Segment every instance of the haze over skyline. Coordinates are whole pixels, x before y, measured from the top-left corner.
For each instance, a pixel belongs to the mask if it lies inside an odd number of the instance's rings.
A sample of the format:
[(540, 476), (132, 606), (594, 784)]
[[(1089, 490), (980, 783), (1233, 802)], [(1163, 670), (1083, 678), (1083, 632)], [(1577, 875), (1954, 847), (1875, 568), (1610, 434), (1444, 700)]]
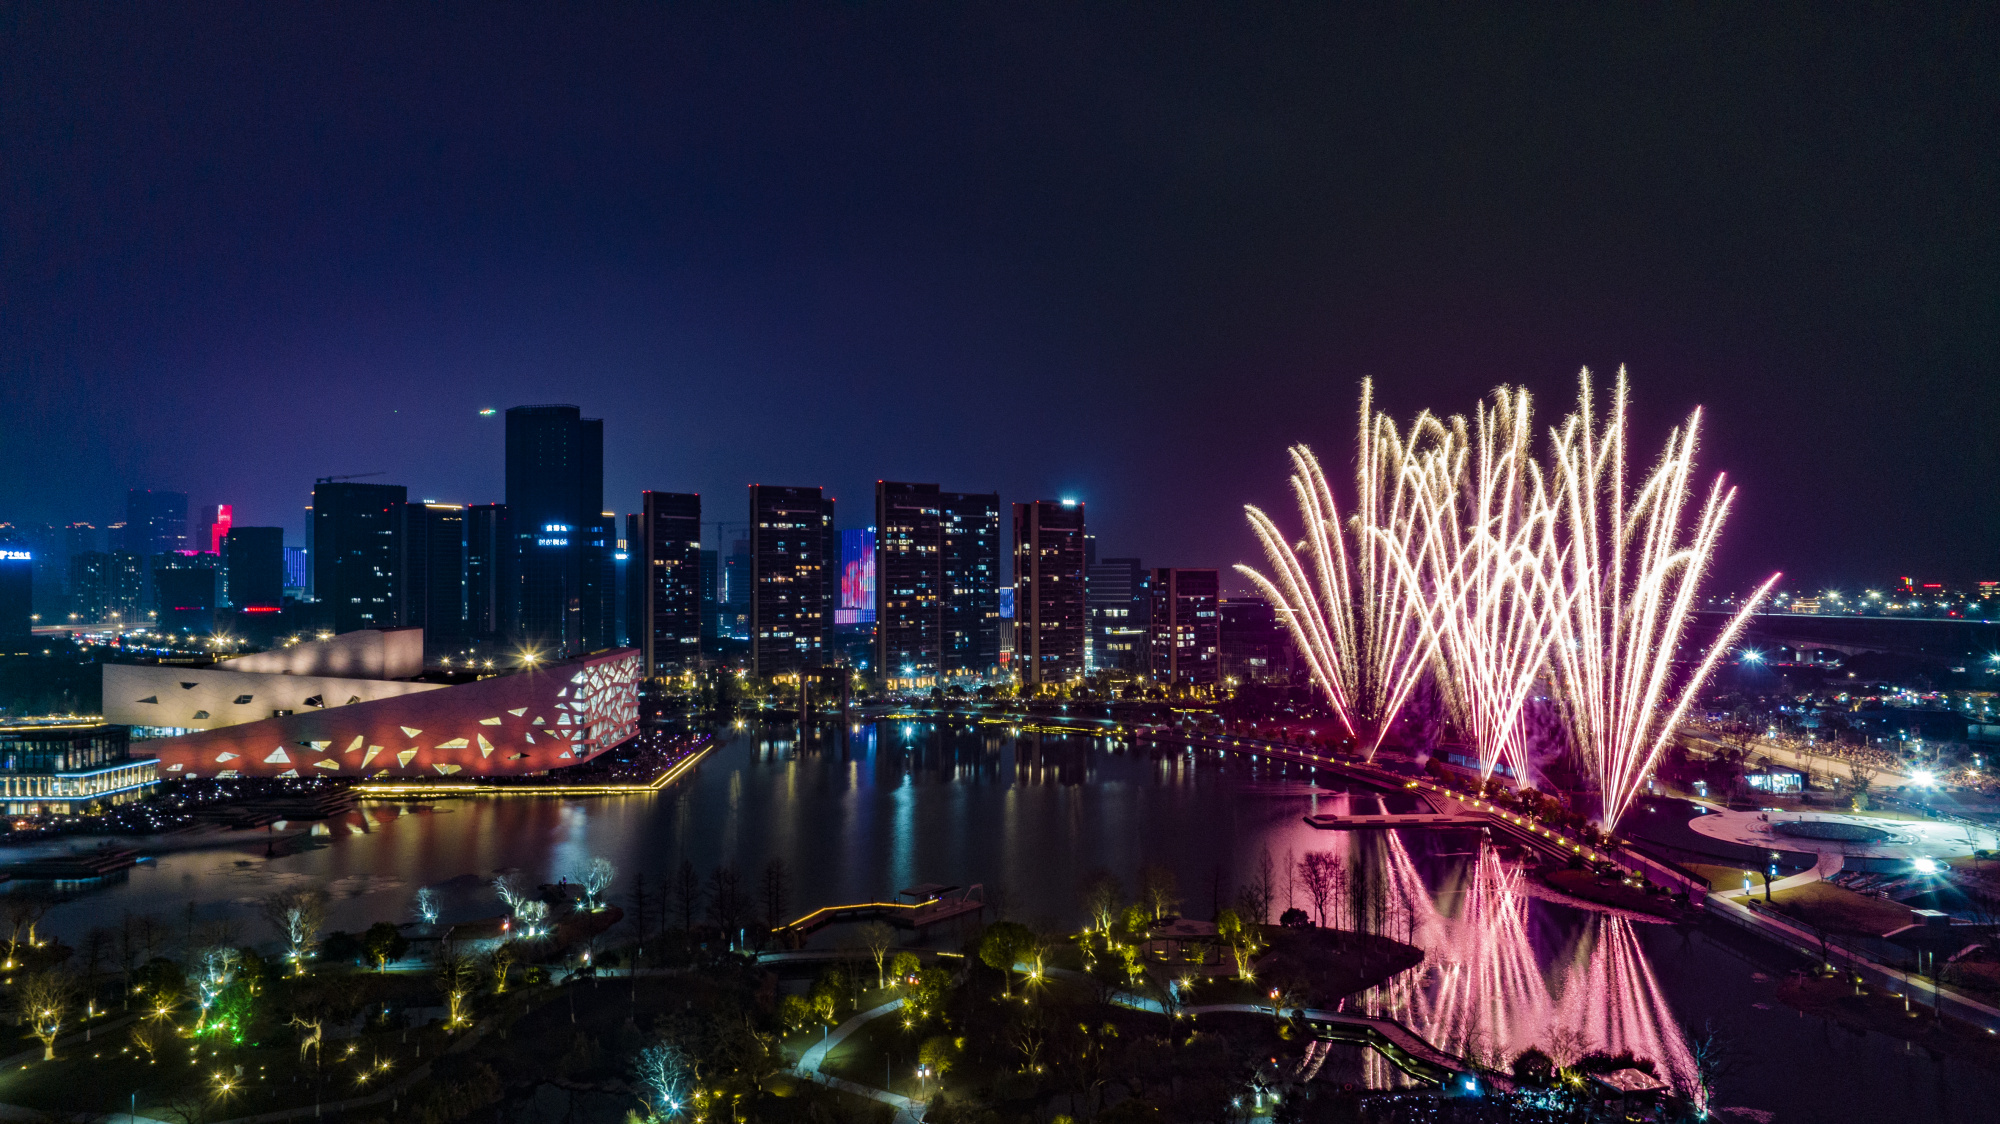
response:
[(1741, 490), (1714, 584), (1726, 590), (1784, 569), (1787, 585), (2000, 577), (1995, 417), (2000, 394), (2000, 115), (1994, 14), (1844, 13), (1837, 28), (1812, 7), (1713, 12), (1574, 10), (1473, 18), (1272, 9), (516, 9), (352, 7), (12, 10), (0, 64), (0, 520), (117, 520), (127, 487), (171, 488), (236, 506), (239, 525), (286, 525), (297, 543), (313, 477), (379, 471), (416, 497), (477, 504), (503, 498), (501, 414), (509, 405), (567, 401), (606, 421), (606, 501), (630, 512), (643, 488), (703, 493), (706, 520), (741, 520), (749, 482), (826, 486), (846, 527), (868, 524), (875, 478), (930, 481), (1014, 499), (1081, 497), (1104, 552), (1193, 567), (1259, 559), (1241, 504), (1290, 514), (1284, 445), (1305, 440), (1330, 464), (1347, 462), (1359, 379), (1394, 413), (1463, 411), (1501, 381), (1532, 388), (1547, 426), (1569, 409), (1578, 367), (1630, 368), (1643, 461), (1694, 405), (1708, 408), (1702, 478), (1724, 470)]

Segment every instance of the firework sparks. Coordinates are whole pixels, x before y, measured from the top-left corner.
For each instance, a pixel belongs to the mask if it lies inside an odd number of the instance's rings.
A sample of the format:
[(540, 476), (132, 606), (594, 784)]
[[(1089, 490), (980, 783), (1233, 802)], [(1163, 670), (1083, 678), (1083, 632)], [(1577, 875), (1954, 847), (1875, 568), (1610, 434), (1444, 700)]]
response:
[(1436, 641), (1427, 616), (1433, 609), (1408, 561), (1426, 525), (1419, 478), (1406, 470), (1423, 449), (1450, 438), (1442, 426), (1428, 414), (1420, 415), (1406, 433), (1372, 407), (1372, 386), (1364, 379), (1359, 416), (1355, 514), (1344, 519), (1332, 487), (1314, 454), (1302, 444), (1290, 450), (1295, 470), (1291, 482), (1305, 525), (1304, 538), (1295, 545), (1263, 511), (1251, 505), (1245, 509), (1271, 563), (1273, 578), (1242, 564), (1235, 568), (1253, 581), (1286, 624), (1341, 724), (1371, 758), (1430, 662)]
[(1602, 822), (1608, 830), (1617, 824), (1695, 696), (1779, 575), (1773, 575), (1729, 622), (1691, 675), (1676, 685), (1671, 674), (1699, 582), (1709, 564), (1734, 492), (1719, 475), (1687, 530), (1700, 410), (1670, 436), (1660, 464), (1635, 492), (1628, 494), (1626, 480), (1626, 377), (1621, 368), (1608, 414), (1600, 421), (1594, 414), (1589, 371), (1582, 372), (1578, 409), (1554, 436), (1553, 460), (1566, 549), (1565, 563), (1550, 572), (1566, 588), (1555, 604), (1553, 662), (1572, 748), (1599, 784)]
[(1408, 540), (1417, 550), (1401, 555), (1407, 568), (1420, 566), (1435, 609), (1426, 615), (1442, 652), (1440, 683), (1454, 720), (1479, 756), (1482, 776), (1490, 776), (1498, 763), (1506, 762), (1517, 779), (1526, 780), (1527, 758), (1522, 746), (1521, 713), (1546, 663), (1557, 596), (1549, 576), (1558, 564), (1553, 505), (1531, 451), (1531, 403), (1526, 391), (1503, 387), (1478, 409), (1469, 429), (1463, 418), (1453, 418), (1450, 437), (1409, 469), (1423, 481), (1417, 489), (1426, 520), (1425, 534)]

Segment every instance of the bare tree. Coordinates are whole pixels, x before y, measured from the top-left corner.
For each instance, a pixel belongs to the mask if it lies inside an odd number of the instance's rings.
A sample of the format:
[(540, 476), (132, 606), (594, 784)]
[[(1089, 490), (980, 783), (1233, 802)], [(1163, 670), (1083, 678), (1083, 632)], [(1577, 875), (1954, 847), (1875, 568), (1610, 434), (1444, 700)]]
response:
[(19, 946), (25, 938), (30, 948), (35, 947), (34, 928), (49, 909), (49, 903), (37, 896), (30, 894), (8, 894), (6, 900), (6, 915), (10, 931), (6, 969), (13, 969), (18, 962)]
[(44, 1061), (55, 1060), (55, 1044), (75, 994), (75, 982), (66, 974), (55, 969), (30, 974), (23, 981), (17, 993), (17, 1006), (32, 1035), (44, 1044)]
[(431, 887), (419, 887), (416, 892), (413, 904), (413, 911), (420, 922), (427, 925), (436, 925), (441, 915), (441, 909), (437, 893)]
[(707, 894), (709, 915), (727, 939), (733, 942), (741, 925), (743, 911), (738, 874), (734, 867), (718, 866), (712, 870)]
[(772, 857), (764, 868), (762, 880), (767, 928), (775, 932), (790, 920), (788, 916), (791, 875), (782, 858)]
[(593, 913), (603, 909), (602, 896), (615, 880), (616, 866), (608, 859), (600, 856), (592, 859), (583, 871), (574, 876), (584, 893), (585, 907)]
[(494, 946), (488, 954), (487, 960), (493, 974), (496, 994), (504, 994), (507, 990), (509, 971), (519, 954), (514, 941), (501, 941)]
[(1180, 902), (1176, 877), (1171, 869), (1161, 864), (1147, 864), (1140, 869), (1140, 896), (1156, 921), (1175, 914)]
[(324, 923), (327, 898), (325, 891), (316, 887), (282, 891), (265, 899), (261, 905), (263, 916), (278, 933), (286, 948), (286, 956), (293, 966), (293, 974), (303, 976), (306, 971), (305, 963), (317, 945)]
[(1327, 927), (1327, 910), (1337, 891), (1337, 876), (1342, 872), (1338, 860), (1331, 852), (1308, 852), (1299, 862), (1298, 879), (1309, 896), (1321, 927)]
[(896, 933), (892, 926), (877, 919), (860, 926), (857, 934), (861, 942), (873, 958), (878, 974), (878, 988), (886, 986), (884, 967), (888, 951), (895, 945)]
[(683, 933), (692, 932), (694, 918), (704, 905), (704, 894), (700, 879), (691, 861), (683, 860), (676, 872), (672, 888), (674, 899), (682, 918)]
[(1123, 903), (1123, 890), (1116, 876), (1105, 870), (1099, 869), (1086, 877), (1082, 889), (1082, 893), (1085, 909), (1093, 928), (1101, 932), (1108, 933), (1115, 922)]
[(446, 1001), (448, 1030), (456, 1030), (470, 1023), (466, 1013), (466, 1002), (477, 984), (477, 970), (470, 956), (455, 942), (447, 940), (440, 943), (436, 963), (437, 978), (440, 992)]

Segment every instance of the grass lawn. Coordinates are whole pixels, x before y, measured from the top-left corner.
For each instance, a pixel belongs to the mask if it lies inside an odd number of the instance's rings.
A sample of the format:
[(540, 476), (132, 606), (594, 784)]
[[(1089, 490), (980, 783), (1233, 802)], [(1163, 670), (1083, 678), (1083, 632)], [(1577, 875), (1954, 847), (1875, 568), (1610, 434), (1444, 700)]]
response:
[(1910, 924), (1913, 920), (1909, 907), (1854, 892), (1823, 881), (1773, 893), (1772, 900), (1778, 910), (1810, 925), (1838, 934), (1876, 936)]
[(1859, 996), (1853, 984), (1841, 976), (1829, 978), (1812, 975), (1801, 981), (1796, 976), (1781, 983), (1776, 992), (1778, 1000), (1808, 1013), (1825, 1017), (1850, 1028), (1870, 1030), (1918, 1043), (1933, 1052), (1989, 1070), (2000, 1070), (2000, 1039), (1977, 1027), (1949, 1018), (1939, 1021), (1931, 1010), (1915, 998), (1906, 1007), (1905, 998), (1865, 986)]
[(1763, 876), (1759, 873), (1747, 871), (1742, 868), (1715, 864), (1690, 862), (1683, 865), (1709, 882), (1712, 891), (1721, 892), (1739, 891), (1748, 877), (1753, 889), (1760, 889), (1763, 883)]

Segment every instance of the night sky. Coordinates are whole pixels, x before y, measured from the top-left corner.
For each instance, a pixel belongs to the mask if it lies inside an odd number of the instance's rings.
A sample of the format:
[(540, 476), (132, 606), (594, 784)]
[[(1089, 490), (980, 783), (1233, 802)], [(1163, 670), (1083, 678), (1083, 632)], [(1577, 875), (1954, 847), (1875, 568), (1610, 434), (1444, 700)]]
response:
[(1552, 425), (1569, 405), (1578, 368), (1631, 368), (1647, 451), (1694, 405), (1710, 410), (1703, 462), (1742, 488), (1717, 581), (1726, 586), (1782, 568), (1790, 585), (2000, 577), (2000, 22), (1994, 10), (1911, 15), (1888, 5), (1581, 6), (1377, 13), (1238, 5), (60, 5), (0, 9), (0, 519), (111, 522), (133, 485), (188, 490), (192, 503), (235, 502), (239, 524), (301, 527), (313, 476), (381, 471), (420, 498), (483, 503), (502, 499), (502, 422), (480, 408), (569, 401), (606, 420), (607, 504), (629, 512), (642, 488), (702, 492), (708, 520), (742, 521), (748, 482), (826, 485), (844, 527), (869, 523), (876, 477), (1087, 502), (1102, 554), (1221, 567), (1256, 555), (1240, 504), (1288, 507), (1283, 446), (1300, 439), (1345, 462), (1358, 379), (1373, 375), (1388, 407), (1460, 411), (1501, 381), (1531, 386)]

